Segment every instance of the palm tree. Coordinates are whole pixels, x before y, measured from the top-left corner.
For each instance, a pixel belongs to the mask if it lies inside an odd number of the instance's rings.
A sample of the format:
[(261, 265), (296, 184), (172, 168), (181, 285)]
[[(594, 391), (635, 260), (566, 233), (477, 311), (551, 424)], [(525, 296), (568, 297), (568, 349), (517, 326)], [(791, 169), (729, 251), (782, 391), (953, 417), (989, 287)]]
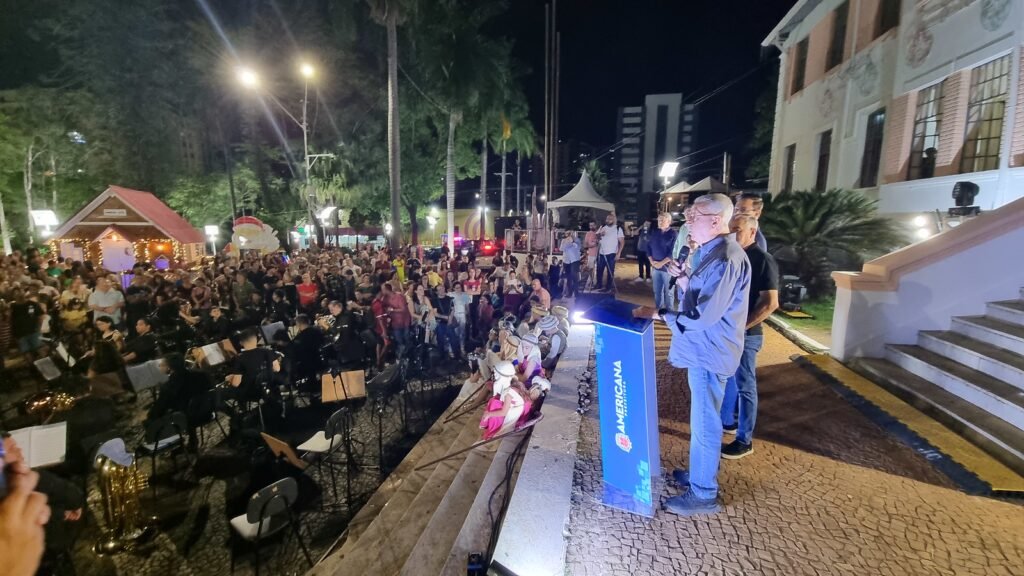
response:
[(587, 172), (594, 190), (600, 195), (604, 197), (608, 189), (609, 182), (606, 174), (601, 167), (600, 162), (596, 159), (591, 159), (584, 162), (580, 169), (580, 174)]
[(446, 170), (447, 244), (454, 252), (454, 214), (456, 171), (456, 131), (465, 119), (466, 112), (478, 108), (489, 77), (496, 75), (492, 44), (481, 34), (480, 27), (494, 15), (494, 11), (484, 6), (470, 8), (466, 3), (455, 0), (441, 0), (424, 5), (424, 10), (432, 12), (424, 18), (429, 39), (421, 43), (425, 70), (448, 115), (448, 134), (446, 154)]
[(770, 250), (783, 266), (790, 265), (813, 297), (823, 296), (831, 287), (830, 275), (840, 261), (859, 262), (865, 257), (880, 255), (906, 244), (907, 240), (895, 221), (877, 215), (877, 202), (856, 191), (841, 189), (833, 189), (826, 192), (808, 191), (784, 192), (774, 197), (767, 197), (759, 225), (768, 240)]
[(400, 209), (401, 191), (400, 166), (400, 135), (398, 91), (398, 49), (397, 28), (405, 19), (413, 0), (366, 0), (370, 6), (373, 19), (378, 23), (386, 27), (387, 34), (388, 100), (388, 147), (390, 194), (390, 219), (393, 231), (391, 238), (391, 245), (394, 249), (401, 245)]

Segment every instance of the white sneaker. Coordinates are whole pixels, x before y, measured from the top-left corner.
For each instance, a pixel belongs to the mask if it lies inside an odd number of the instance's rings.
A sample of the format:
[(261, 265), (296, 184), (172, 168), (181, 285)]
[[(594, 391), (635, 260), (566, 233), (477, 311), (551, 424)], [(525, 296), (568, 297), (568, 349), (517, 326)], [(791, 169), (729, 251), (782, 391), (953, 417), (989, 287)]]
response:
[(634, 283), (637, 283), (644, 282), (644, 279), (639, 277), (632, 279), (633, 284)]

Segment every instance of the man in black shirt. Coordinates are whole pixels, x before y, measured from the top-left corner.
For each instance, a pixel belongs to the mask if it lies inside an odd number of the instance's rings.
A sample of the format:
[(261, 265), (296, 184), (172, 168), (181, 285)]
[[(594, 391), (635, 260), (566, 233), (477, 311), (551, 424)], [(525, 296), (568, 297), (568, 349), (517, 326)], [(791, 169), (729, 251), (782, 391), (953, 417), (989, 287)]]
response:
[(242, 350), (236, 359), (228, 377), (228, 383), (238, 389), (241, 399), (253, 400), (261, 398), (264, 387), (270, 390), (276, 389), (273, 385), (274, 374), (280, 372), (280, 362), (275, 352), (267, 348), (258, 348), (258, 333), (256, 328), (246, 328), (239, 337)]
[[(722, 448), (722, 457), (726, 459), (739, 459), (752, 453), (752, 434), (756, 419), (757, 407), (756, 356), (763, 344), (763, 333), (761, 324), (779, 305), (779, 275), (777, 265), (773, 257), (757, 245), (758, 221), (752, 215), (738, 214), (731, 220), (731, 229), (736, 235), (737, 242), (744, 248), (751, 265), (751, 278), (748, 313), (743, 350), (739, 367), (735, 375), (728, 379), (721, 411), (724, 431), (736, 434), (736, 440)], [(735, 416), (738, 404), (738, 423)]]
[(155, 336), (152, 332), (152, 326), (151, 321), (147, 318), (139, 318), (136, 322), (135, 326), (138, 336), (128, 341), (126, 344), (123, 356), (124, 362), (129, 365), (140, 364), (156, 358), (158, 354), (157, 343)]
[(210, 309), (209, 317), (202, 323), (202, 331), (205, 341), (210, 342), (219, 342), (229, 337), (231, 332), (231, 323), (224, 314), (224, 309), (218, 306), (215, 306)]
[(288, 346), (286, 354), (292, 363), (292, 376), (296, 380), (315, 378), (322, 369), (320, 351), (326, 340), (324, 334), (318, 329), (312, 328), (309, 317), (303, 313), (295, 317), (295, 326), (298, 332)]
[(35, 360), (35, 354), (41, 343), (41, 318), (43, 314), (42, 306), (36, 301), (27, 300), (23, 289), (17, 287), (12, 291), (14, 302), (11, 306), (11, 334), (17, 342), (19, 351), (26, 355), (30, 361)]

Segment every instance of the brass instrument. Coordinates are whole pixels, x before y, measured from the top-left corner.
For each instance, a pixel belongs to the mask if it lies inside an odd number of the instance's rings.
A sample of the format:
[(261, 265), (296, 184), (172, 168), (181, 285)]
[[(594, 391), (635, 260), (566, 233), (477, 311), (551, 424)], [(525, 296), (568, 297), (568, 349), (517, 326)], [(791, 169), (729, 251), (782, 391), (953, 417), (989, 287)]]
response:
[(112, 450), (121, 452), (120, 456), (114, 455), (108, 456), (102, 447), (94, 462), (98, 485), (102, 500), (104, 527), (101, 536), (93, 548), (94, 552), (99, 555), (115, 554), (133, 548), (137, 542), (151, 536), (153, 529), (142, 515), (139, 496), (148, 484), (146, 477), (139, 471), (134, 457), (124, 451), (123, 441), (114, 439), (113, 443), (120, 443), (119, 447), (115, 445)]
[(69, 410), (73, 407), (78, 398), (64, 392), (46, 390), (29, 396), (22, 402), (22, 410), (25, 414), (39, 417), (42, 421), (46, 422), (58, 412)]
[(315, 318), (315, 324), (319, 327), (325, 330), (329, 331), (334, 325), (336, 321), (336, 317), (332, 315), (328, 314), (326, 315), (320, 315)]

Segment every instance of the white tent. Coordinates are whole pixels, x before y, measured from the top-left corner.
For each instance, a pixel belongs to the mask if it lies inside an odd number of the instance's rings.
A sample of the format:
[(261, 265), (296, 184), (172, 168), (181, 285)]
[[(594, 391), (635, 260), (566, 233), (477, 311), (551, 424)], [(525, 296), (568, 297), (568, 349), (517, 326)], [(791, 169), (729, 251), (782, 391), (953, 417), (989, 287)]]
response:
[(728, 190), (727, 186), (719, 180), (711, 176), (709, 176), (688, 187), (685, 192), (689, 193), (698, 192), (721, 193), (726, 193)]
[(575, 207), (592, 208), (607, 211), (614, 211), (614, 205), (603, 198), (595, 191), (589, 177), (584, 170), (578, 183), (567, 194), (556, 200), (547, 202), (547, 209), (553, 209)]
[(662, 191), (660, 194), (674, 194), (686, 192), (690, 185), (687, 181), (681, 181)]

